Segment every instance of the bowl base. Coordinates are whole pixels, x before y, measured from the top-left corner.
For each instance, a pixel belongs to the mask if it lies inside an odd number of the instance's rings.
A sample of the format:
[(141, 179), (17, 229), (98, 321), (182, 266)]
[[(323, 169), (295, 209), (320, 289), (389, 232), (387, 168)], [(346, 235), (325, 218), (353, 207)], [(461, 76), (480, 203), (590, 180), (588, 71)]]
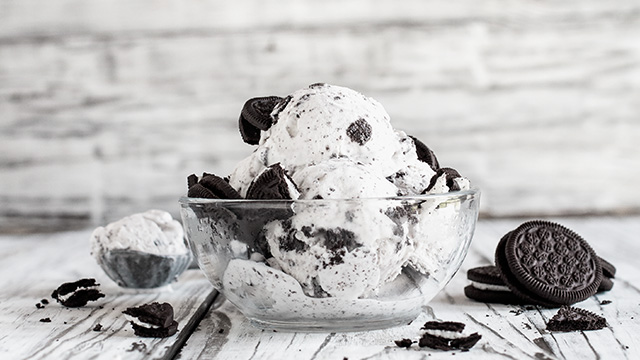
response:
[(344, 332), (351, 332), (377, 330), (410, 324), (420, 314), (413, 314), (415, 315), (403, 318), (386, 319), (366, 320), (359, 319), (355, 320), (323, 319), (325, 320), (293, 321), (269, 320), (249, 318), (250, 323), (257, 328), (267, 330), (275, 330), (283, 332), (304, 332), (321, 333)]

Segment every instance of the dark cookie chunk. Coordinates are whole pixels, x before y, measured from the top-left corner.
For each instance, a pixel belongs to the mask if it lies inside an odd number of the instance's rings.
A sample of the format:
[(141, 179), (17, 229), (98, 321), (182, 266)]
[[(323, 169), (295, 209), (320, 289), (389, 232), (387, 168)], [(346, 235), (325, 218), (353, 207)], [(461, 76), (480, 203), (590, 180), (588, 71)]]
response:
[(326, 83), (322, 83), (318, 82), (320, 83), (315, 83), (308, 86), (309, 90), (310, 89), (318, 88), (326, 86)]
[(198, 180), (194, 174), (190, 175), (187, 180), (189, 186), (188, 191), (188, 197), (197, 198), (224, 199), (240, 199), (242, 198), (239, 193), (222, 178), (213, 174), (203, 173), (203, 176)]
[(100, 323), (99, 323), (95, 325), (92, 330), (97, 332), (102, 331), (103, 327)]
[(464, 323), (448, 321), (428, 321), (423, 325), (422, 330), (430, 330), (447, 331), (461, 333), (465, 327)]
[(603, 275), (608, 278), (615, 278), (616, 271), (616, 267), (612, 264), (604, 259), (600, 257), (598, 257), (598, 259), (602, 268)]
[(563, 306), (558, 311), (549, 321), (547, 324), (547, 330), (552, 331), (560, 331), (564, 332), (573, 331), (600, 330), (608, 325), (605, 318), (583, 309), (567, 306)]
[(403, 348), (410, 348), (413, 343), (414, 342), (410, 339), (403, 339), (401, 340), (396, 340), (394, 341), (397, 346)]
[(52, 320), (48, 317), (44, 318), (42, 318), (38, 321), (45, 323), (50, 323), (51, 321)]
[[(263, 172), (252, 182), (247, 191), (246, 199), (292, 199), (292, 190), (297, 191), (297, 188), (293, 181), (279, 163), (276, 163)], [(293, 185), (293, 189), (289, 187)]]
[(274, 96), (249, 99), (244, 105), (239, 120), (239, 128), (243, 141), (252, 145), (258, 145), (260, 138), (260, 132), (269, 129), (275, 120), (271, 117), (271, 113), (277, 105), (281, 104), (282, 98)]
[(347, 128), (346, 132), (350, 139), (354, 142), (362, 146), (371, 139), (372, 133), (372, 129), (370, 125), (365, 119), (361, 118), (350, 124)]
[(174, 335), (177, 331), (178, 323), (173, 318), (174, 314), (173, 307), (168, 303), (160, 303), (155, 302), (137, 307), (127, 308), (123, 313), (130, 316), (135, 319), (130, 321), (134, 330), (135, 335), (145, 337), (168, 337)]
[(433, 151), (429, 149), (426, 145), (416, 138), (412, 136), (409, 136), (413, 141), (415, 145), (418, 159), (419, 160), (426, 163), (430, 165), (430, 166), (435, 172), (440, 168), (439, 163)]
[(261, 133), (260, 129), (252, 125), (241, 115), (240, 116), (238, 121), (240, 134), (243, 141), (248, 144), (253, 145), (258, 145), (259, 143)]
[(610, 278), (603, 276), (600, 284), (597, 291), (599, 293), (608, 291), (612, 289), (614, 285), (614, 282)]
[(585, 240), (574, 232), (558, 224), (546, 221), (531, 221), (523, 224), (502, 238), (497, 247), (495, 256), (496, 264), (499, 269), (506, 284), (516, 295), (528, 300), (533, 304), (551, 307), (572, 304), (583, 300), (595, 294), (602, 278), (602, 269), (595, 253)]
[(247, 123), (262, 131), (266, 131), (271, 127), (272, 123), (271, 113), (278, 104), (282, 101), (282, 97), (272, 96), (267, 97), (261, 97), (250, 99), (245, 103), (241, 112), (241, 115)]
[(94, 278), (86, 278), (73, 282), (65, 283), (59, 286), (51, 295), (51, 296), (64, 306), (69, 307), (78, 307), (86, 305), (90, 301), (95, 301), (106, 296), (97, 289), (98, 284)]
[(450, 168), (439, 168), (436, 172), (432, 177), (428, 186), (423, 192), (424, 194), (430, 191), (435, 185), (438, 179), (442, 176), (446, 176), (446, 184), (450, 192), (451, 191), (457, 191), (461, 190), (457, 183), (454, 180), (458, 178), (462, 178), (462, 177), (457, 170)]

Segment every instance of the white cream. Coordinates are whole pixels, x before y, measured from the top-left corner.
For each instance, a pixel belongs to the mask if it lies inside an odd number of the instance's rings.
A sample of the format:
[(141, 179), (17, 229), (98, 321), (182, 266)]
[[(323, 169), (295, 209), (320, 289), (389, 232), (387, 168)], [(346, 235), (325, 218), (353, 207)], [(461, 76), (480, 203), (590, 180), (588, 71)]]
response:
[(143, 327), (150, 329), (158, 329), (162, 327), (160, 326), (151, 324), (139, 321), (138, 318), (131, 316), (127, 314), (124, 314), (125, 318), (129, 321), (133, 323), (138, 326)]
[(497, 291), (502, 291), (509, 292), (510, 290), (508, 287), (503, 285), (487, 284), (471, 281), (471, 285), (475, 288), (480, 290)]
[(63, 303), (68, 300), (68, 299), (79, 291), (84, 290), (97, 290), (99, 286), (91, 286), (89, 287), (79, 287), (75, 290), (69, 293), (62, 295), (58, 294), (57, 299), (59, 302)]

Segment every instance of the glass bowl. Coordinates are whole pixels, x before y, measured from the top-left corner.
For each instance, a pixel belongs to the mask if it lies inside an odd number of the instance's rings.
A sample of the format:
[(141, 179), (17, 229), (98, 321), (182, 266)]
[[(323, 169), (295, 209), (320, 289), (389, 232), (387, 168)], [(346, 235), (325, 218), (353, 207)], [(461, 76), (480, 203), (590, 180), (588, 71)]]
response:
[(182, 220), (188, 242), (199, 266), (214, 286), (257, 327), (290, 331), (353, 331), (379, 329), (405, 324), (415, 319), (423, 310), (425, 306), (452, 278), (464, 260), (474, 232), (478, 214), (480, 190), (473, 189), (443, 194), (385, 198), (294, 200), (222, 200), (184, 197), (180, 199)]

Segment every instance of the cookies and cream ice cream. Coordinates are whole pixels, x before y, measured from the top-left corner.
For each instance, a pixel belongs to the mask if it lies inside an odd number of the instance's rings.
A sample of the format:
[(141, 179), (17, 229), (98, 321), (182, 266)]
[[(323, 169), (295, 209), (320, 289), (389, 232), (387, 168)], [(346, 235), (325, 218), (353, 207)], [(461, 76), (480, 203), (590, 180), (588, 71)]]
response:
[(187, 268), (191, 260), (190, 251), (185, 242), (182, 225), (167, 212), (159, 210), (150, 210), (145, 212), (131, 215), (102, 227), (95, 228), (91, 236), (91, 253), (107, 275), (119, 285), (123, 287), (140, 288), (152, 288), (166, 285), (172, 281)]
[[(187, 227), (186, 231), (205, 271), (215, 285), (227, 289), (226, 297), (235, 303), (264, 296), (265, 308), (282, 309), (293, 304), (330, 304), (334, 310), (359, 299), (371, 299), (369, 306), (377, 312), (385, 311), (384, 299), (415, 292), (412, 296), (452, 275), (449, 263), (460, 260), (460, 232), (468, 230), (468, 223), (476, 220), (460, 217), (460, 203), (448, 202), (447, 198), (411, 198), (425, 194), (436, 194), (469, 189), (469, 181), (451, 168), (441, 168), (433, 152), (418, 140), (391, 126), (390, 117), (380, 103), (351, 89), (325, 84), (314, 84), (283, 98), (267, 97), (248, 101), (242, 111), (240, 129), (244, 141), (257, 146), (252, 154), (240, 162), (226, 179), (241, 197), (268, 200), (274, 197), (260, 197), (253, 194), (276, 194), (275, 198), (297, 200), (274, 212), (267, 204), (261, 212), (222, 206), (192, 209), (201, 219), (200, 227), (213, 229), (214, 241), (203, 239), (208, 233)], [(263, 289), (278, 285), (286, 284), (281, 297)], [(305, 298), (336, 300), (306, 302)], [(183, 211), (185, 222), (191, 214)], [(430, 285), (424, 285), (424, 279), (430, 279)], [(467, 222), (461, 231), (460, 221)], [(417, 304), (411, 301), (406, 310)], [(237, 243), (246, 244), (241, 250)]]

